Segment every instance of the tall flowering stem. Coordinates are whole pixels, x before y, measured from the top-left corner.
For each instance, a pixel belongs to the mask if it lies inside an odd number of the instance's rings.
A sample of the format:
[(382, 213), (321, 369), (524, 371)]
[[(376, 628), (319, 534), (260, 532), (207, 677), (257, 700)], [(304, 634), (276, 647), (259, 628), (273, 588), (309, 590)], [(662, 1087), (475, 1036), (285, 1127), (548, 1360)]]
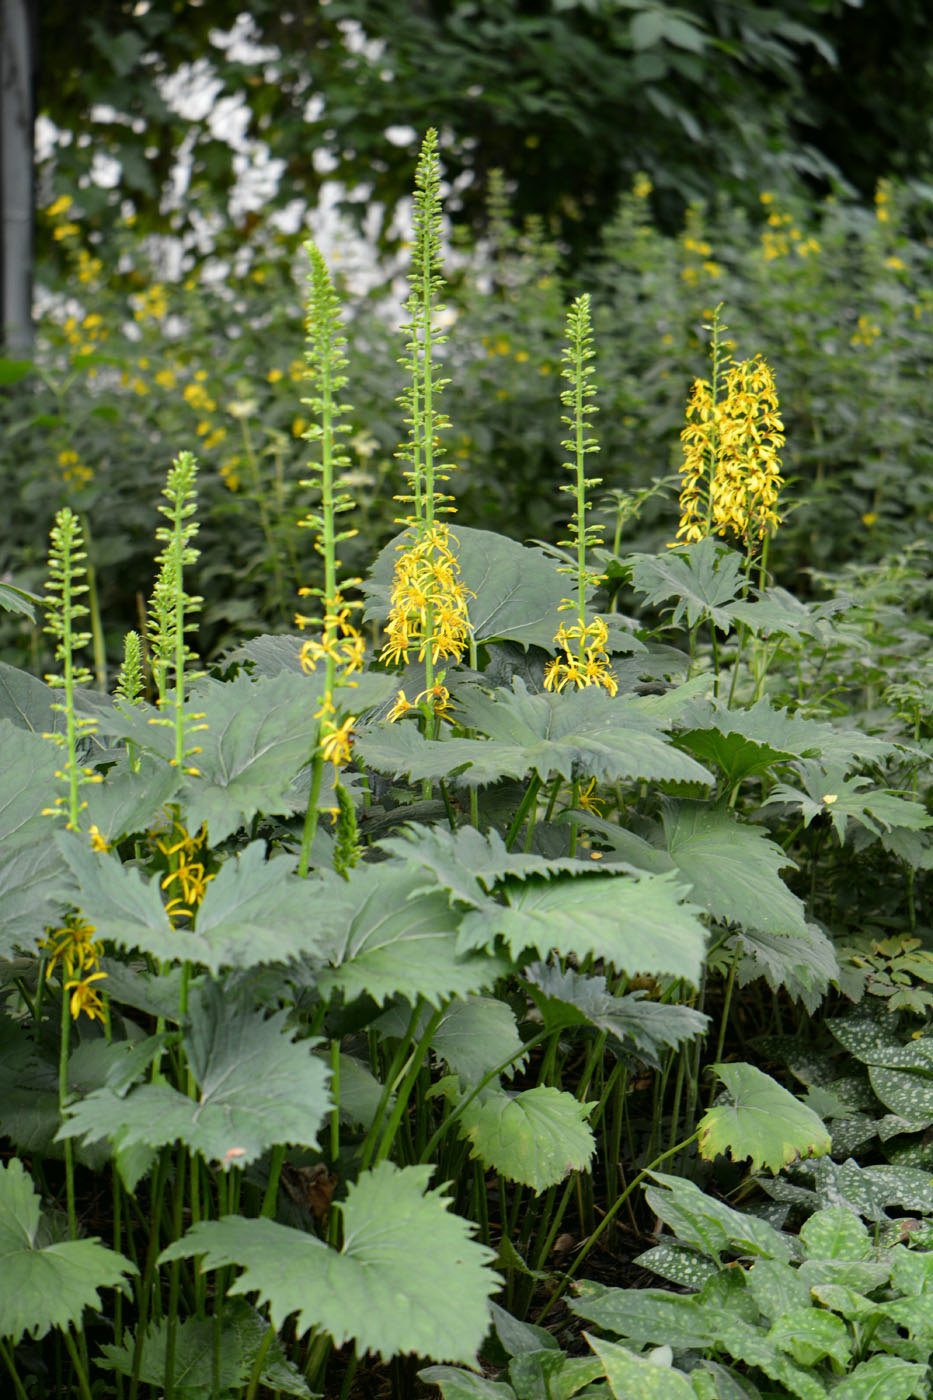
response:
[(447, 417), (437, 410), (437, 400), (448, 381), (435, 372), (434, 353), (446, 340), (439, 317), (444, 308), (439, 299), (444, 282), (441, 272), (442, 207), (436, 130), (430, 128), (424, 139), (415, 175), (413, 260), (409, 279), (411, 291), (406, 306), (407, 357), (400, 361), (410, 375), (410, 384), (399, 400), (406, 412), (409, 439), (396, 455), (410, 464), (405, 472), (410, 491), (396, 499), (409, 505), (409, 514), (398, 522), (410, 527), (395, 567), (387, 641), (381, 659), (406, 662), (413, 648), (426, 667), (426, 694), (435, 688), (435, 664), (442, 659), (460, 660), (468, 643), (470, 631), (467, 603), (468, 593), (458, 581), (459, 571), (448, 526), (436, 517), (451, 510), (451, 497), (437, 490), (438, 483), (446, 481), (453, 464), (438, 462), (439, 434), (450, 426)]
[(568, 311), (561, 375), (569, 384), (560, 397), (566, 411), (561, 420), (572, 434), (560, 444), (572, 457), (562, 465), (572, 474), (573, 481), (559, 488), (573, 496), (575, 509), (570, 519), (568, 540), (561, 541), (562, 547), (572, 550), (576, 561), (558, 568), (575, 579), (575, 597), (564, 599), (560, 607), (576, 612), (576, 621), (569, 627), (561, 623), (554, 640), (562, 652), (549, 663), (544, 676), (545, 688), (560, 691), (570, 683), (580, 688), (595, 684), (615, 694), (619, 685), (609, 669), (607, 625), (601, 618), (587, 619), (586, 599), (589, 589), (601, 582), (601, 574), (588, 568), (587, 551), (601, 542), (602, 526), (587, 524), (588, 492), (601, 484), (601, 478), (585, 476), (585, 458), (600, 449), (589, 419), (596, 413), (592, 336), (590, 298), (586, 293), (575, 300)]
[(685, 427), (681, 434), (684, 455), (680, 499), (681, 517), (676, 540), (691, 544), (711, 534), (736, 536), (749, 552), (756, 541), (765, 547), (769, 536), (781, 521), (776, 507), (782, 482), (779, 452), (785, 440), (773, 372), (760, 355), (749, 361), (733, 362), (722, 341), (723, 325), (717, 308), (711, 327), (712, 379), (695, 379), (688, 401)]
[(339, 445), (339, 436), (350, 429), (344, 418), (353, 408), (339, 397), (347, 384), (345, 346), (339, 301), (320, 251), (310, 241), (304, 246), (310, 260), (306, 322), (306, 372), (314, 391), (301, 402), (310, 409), (313, 421), (302, 437), (318, 446), (320, 458), (311, 464), (315, 475), (300, 483), (318, 492), (319, 502), (299, 524), (315, 533), (314, 548), (323, 558), (324, 586), (301, 589), (301, 596), (316, 598), (319, 610), (314, 615), (298, 614), (295, 621), (300, 628), (314, 628), (317, 634), (303, 642), (300, 655), (303, 669), (310, 673), (324, 663), (324, 686), (311, 764), (311, 786), (299, 861), (299, 874), (306, 876), (318, 818), (318, 805), (324, 764), (331, 761), (336, 771), (349, 760), (355, 716), (337, 701), (336, 693), (341, 686), (355, 686), (352, 676), (362, 668), (366, 642), (349, 618), (359, 604), (346, 602), (343, 591), (360, 583), (356, 578), (338, 582), (338, 545), (356, 535), (355, 529), (339, 529), (339, 518), (355, 505), (341, 473), (350, 463)]
[(101, 775), (78, 763), (78, 746), (96, 730), (96, 720), (76, 714), (75, 697), (76, 687), (90, 685), (91, 674), (88, 668), (77, 663), (73, 654), (91, 640), (90, 633), (78, 630), (77, 623), (89, 613), (81, 599), (88, 591), (82, 533), (79, 519), (67, 506), (58, 511), (50, 536), (46, 605), (47, 617), (45, 631), (56, 639), (54, 659), (61, 663), (61, 673), (46, 675), (47, 684), (63, 692), (63, 701), (51, 707), (65, 716), (65, 732), (46, 735), (66, 752), (63, 766), (55, 775), (66, 783), (66, 794), (56, 797), (54, 807), (45, 810), (47, 815), (67, 815), (67, 829), (79, 830), (80, 812), (87, 805), (80, 800), (79, 790), (84, 783), (101, 781)]
[[(156, 529), (156, 539), (164, 546), (156, 559), (159, 570), (149, 608), (149, 645), (152, 670), (159, 707), (172, 709), (172, 719), (155, 718), (150, 723), (168, 725), (175, 730), (173, 765), (197, 777), (199, 770), (189, 761), (200, 752), (200, 748), (189, 744), (189, 737), (206, 726), (196, 723), (204, 715), (185, 715), (186, 686), (203, 673), (185, 669), (198, 659), (186, 643), (186, 634), (197, 629), (196, 616), (203, 599), (185, 591), (184, 572), (186, 567), (195, 563), (201, 552), (191, 543), (198, 533), (196, 480), (198, 462), (190, 452), (181, 452), (171, 466), (163, 493), (168, 503), (157, 507), (169, 523)], [(168, 683), (170, 673), (174, 684), (169, 698)]]

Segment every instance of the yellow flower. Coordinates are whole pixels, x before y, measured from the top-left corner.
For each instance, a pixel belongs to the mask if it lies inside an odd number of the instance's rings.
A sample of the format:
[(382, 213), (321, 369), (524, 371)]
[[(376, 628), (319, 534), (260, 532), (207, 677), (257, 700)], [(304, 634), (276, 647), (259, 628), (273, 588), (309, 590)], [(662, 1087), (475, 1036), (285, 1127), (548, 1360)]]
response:
[(57, 241), (61, 241), (79, 232), (79, 227), (76, 223), (66, 222), (57, 226), (53, 231), (53, 238)]
[(67, 916), (60, 928), (47, 930), (47, 936), (40, 940), (39, 945), (50, 957), (45, 978), (50, 979), (57, 963), (61, 960), (66, 977), (70, 978), (89, 970), (95, 970), (104, 949), (93, 937), (97, 929), (78, 912)]
[(106, 839), (100, 831), (95, 823), (89, 829), (88, 833), (91, 838), (93, 850), (97, 852), (109, 852), (110, 846)]
[(898, 271), (907, 271), (907, 265), (900, 257), (893, 255), (885, 259), (885, 267), (891, 270)]
[(862, 521), (865, 526), (869, 528), (873, 527), (877, 522), (879, 518), (877, 512), (868, 512), (862, 515)]
[(105, 1019), (105, 1010), (98, 991), (90, 985), (107, 977), (105, 972), (95, 971), (80, 979), (69, 979), (65, 984), (66, 991), (72, 990), (70, 1001), (70, 1015), (76, 1020), (82, 1011), (91, 1019), (98, 1019), (103, 1023)]
[(527, 362), (529, 358), (529, 353), (523, 349), (516, 352), (514, 357), (517, 363), (522, 363)]
[(177, 377), (174, 371), (166, 368), (158, 371), (154, 376), (155, 383), (166, 390), (172, 390), (176, 385), (177, 381)]
[(304, 418), (299, 416), (293, 419), (291, 427), (292, 435), (297, 438), (302, 436), (308, 425), (308, 421)]
[(333, 763), (337, 767), (343, 766), (350, 760), (355, 716), (349, 716), (339, 728), (328, 722), (323, 728), (321, 744), (321, 754), (325, 761)]
[(275, 384), (284, 377), (284, 372), (279, 368), (274, 367), (268, 371), (266, 378), (268, 383)]
[(394, 722), (405, 714), (411, 711), (413, 708), (412, 704), (406, 698), (404, 690), (400, 688), (397, 694), (397, 698), (387, 717), (388, 722)]
[(387, 638), (380, 660), (408, 660), (408, 651), (418, 647), (418, 660), (425, 660), (429, 636), (432, 662), (447, 658), (459, 661), (468, 643), (471, 628), (467, 598), (474, 595), (459, 582), (459, 564), (451, 549), (449, 526), (437, 523), (419, 541), (401, 550), (394, 572), (390, 613), (386, 628)]
[(55, 219), (60, 215), (64, 213), (70, 208), (72, 201), (70, 196), (66, 194), (61, 194), (51, 205), (46, 208), (45, 212), (49, 218)]
[(561, 624), (554, 639), (555, 644), (563, 650), (563, 656), (558, 655), (549, 662), (544, 675), (545, 689), (561, 692), (569, 683), (581, 689), (593, 685), (604, 688), (614, 697), (618, 690), (618, 681), (610, 669), (608, 655), (605, 649), (608, 638), (608, 627), (602, 619), (596, 618), (583, 626), (579, 621), (569, 627)]
[(652, 192), (653, 186), (651, 181), (648, 176), (643, 173), (639, 173), (634, 179), (632, 187), (632, 192), (635, 197), (641, 200), (647, 199)]
[(691, 543), (713, 533), (724, 535), (729, 531), (747, 542), (753, 534), (760, 539), (780, 521), (775, 507), (782, 482), (778, 449), (784, 445), (783, 427), (772, 371), (760, 356), (727, 367), (718, 394), (714, 399), (712, 387), (707, 380), (696, 379), (687, 406), (687, 425), (681, 433), (684, 455), (680, 501), (681, 517), (676, 539)]
[(240, 481), (238, 470), (240, 463), (240, 458), (236, 455), (222, 464), (219, 469), (219, 474), (224, 484), (231, 492), (235, 492), (239, 489)]

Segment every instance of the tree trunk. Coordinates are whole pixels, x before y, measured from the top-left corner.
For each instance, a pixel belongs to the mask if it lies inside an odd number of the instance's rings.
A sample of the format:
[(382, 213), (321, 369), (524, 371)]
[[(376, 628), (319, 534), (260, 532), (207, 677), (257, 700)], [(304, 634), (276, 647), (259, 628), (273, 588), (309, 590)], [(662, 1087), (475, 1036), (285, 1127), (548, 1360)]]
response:
[(33, 340), (31, 311), (33, 262), (34, 162), (34, 82), (35, 16), (38, 0), (0, 0), (0, 339), (7, 354), (29, 354)]

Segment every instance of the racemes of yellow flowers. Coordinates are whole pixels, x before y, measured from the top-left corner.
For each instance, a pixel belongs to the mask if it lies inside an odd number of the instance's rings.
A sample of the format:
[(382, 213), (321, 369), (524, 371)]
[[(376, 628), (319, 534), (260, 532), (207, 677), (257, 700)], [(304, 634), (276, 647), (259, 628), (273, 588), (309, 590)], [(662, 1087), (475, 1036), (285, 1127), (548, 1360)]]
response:
[(770, 535), (780, 522), (777, 505), (782, 482), (779, 452), (785, 440), (773, 372), (759, 354), (749, 361), (733, 362), (722, 343), (723, 330), (717, 309), (712, 326), (713, 373), (710, 380), (696, 378), (687, 403), (686, 425), (681, 434), (684, 456), (677, 543), (693, 543), (711, 534), (737, 536), (747, 550)]

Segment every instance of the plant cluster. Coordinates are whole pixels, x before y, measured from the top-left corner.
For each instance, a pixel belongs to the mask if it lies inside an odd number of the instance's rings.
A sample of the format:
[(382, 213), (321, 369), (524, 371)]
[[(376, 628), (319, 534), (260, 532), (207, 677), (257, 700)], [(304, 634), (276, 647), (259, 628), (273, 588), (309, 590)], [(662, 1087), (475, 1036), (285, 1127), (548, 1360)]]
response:
[[(727, 407), (704, 451), (708, 502), (725, 471), (743, 512), (733, 549), (687, 494), (681, 528), (700, 537), (652, 552), (609, 543), (591, 518), (593, 413), (603, 377), (590, 298), (575, 298), (565, 318), (563, 414), (572, 506), (567, 540), (542, 548), (438, 517), (442, 418), (439, 412), (440, 179), (435, 135), (428, 133), (420, 160), (406, 348), (404, 527), (359, 579), (343, 571), (356, 520), (347, 452), (349, 358), (335, 289), (313, 245), (306, 316), (311, 508), (301, 522), (320, 564), (299, 629), (253, 636), (205, 666), (190, 645), (202, 604), (191, 577), (205, 568), (197, 459), (180, 451), (165, 482), (156, 579), (112, 697), (90, 687), (80, 662), (90, 559), (74, 514), (63, 506), (52, 530), (49, 613), (61, 678), (0, 665), (0, 1130), (12, 1149), (0, 1175), (6, 1289), (0, 1295), (0, 1355), (18, 1400), (47, 1394), (188, 1399), (351, 1393), (373, 1356), (390, 1365), (393, 1393), (411, 1395), (419, 1359), (447, 1395), (730, 1395), (835, 1393), (855, 1400), (880, 1378), (906, 1398), (927, 1374), (925, 1322), (902, 1323), (926, 1289), (926, 1234), (871, 1240), (856, 1218), (880, 1168), (825, 1165), (807, 1187), (781, 1170), (844, 1146), (836, 1121), (858, 1120), (870, 1152), (928, 1126), (926, 1036), (871, 1041), (832, 1024), (838, 1042), (864, 1064), (875, 1098), (813, 1083), (805, 1104), (767, 1072), (829, 993), (895, 1017), (925, 1015), (922, 913), (930, 867), (925, 578), (913, 553), (880, 568), (820, 579), (826, 598), (805, 600), (771, 582), (765, 545), (778, 524), (776, 390), (762, 360), (712, 368)], [(603, 1249), (612, 1257), (651, 1173), (649, 1204), (676, 1231), (646, 1263), (699, 1297), (631, 1304), (588, 1284), (570, 1307), (611, 1336), (593, 1338), (594, 1358), (566, 1357), (540, 1325)], [(657, 1170), (664, 1163), (736, 1186), (746, 1160), (762, 1186), (817, 1208), (795, 1236)], [(489, 1381), (475, 1369), (493, 1320), (509, 1381)], [(900, 685), (883, 690), (887, 658), (910, 636), (913, 660)], [(851, 1208), (824, 1196), (838, 1169), (854, 1181)], [(6, 589), (3, 604), (29, 614), (30, 598)], [(696, 479), (688, 436), (681, 470)]]

